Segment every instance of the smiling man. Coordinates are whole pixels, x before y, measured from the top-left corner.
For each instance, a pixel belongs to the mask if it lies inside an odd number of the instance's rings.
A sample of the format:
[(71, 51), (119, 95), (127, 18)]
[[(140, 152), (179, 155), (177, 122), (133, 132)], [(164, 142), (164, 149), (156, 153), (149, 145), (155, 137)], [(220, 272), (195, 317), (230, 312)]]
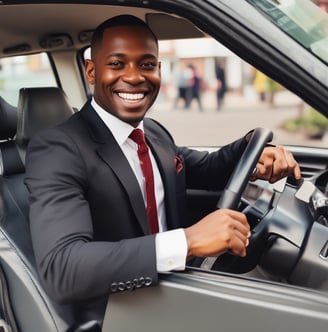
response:
[[(161, 125), (145, 116), (157, 97), (160, 86), (160, 63), (158, 59), (158, 45), (156, 37), (144, 22), (134, 17), (125, 15), (112, 18), (99, 26), (95, 31), (92, 42), (91, 59), (86, 61), (85, 70), (87, 81), (94, 86), (94, 96), (65, 123), (43, 132), (32, 139), (28, 147), (26, 165), (26, 182), (30, 195), (30, 219), (32, 239), (40, 276), (47, 291), (57, 302), (74, 304), (79, 321), (94, 319), (102, 320), (107, 298), (110, 293), (136, 289), (157, 284), (159, 273), (184, 269), (187, 260), (195, 256), (217, 256), (226, 252), (245, 257), (250, 235), (250, 229), (245, 214), (227, 209), (216, 210), (192, 226), (185, 216), (186, 188), (213, 190), (223, 189), (247, 144), (247, 135), (211, 154), (176, 146), (170, 134)], [(272, 182), (291, 174), (300, 179), (300, 170), (292, 155), (282, 147), (266, 147), (261, 156), (252, 179), (261, 178)]]
[[(115, 20), (109, 24), (106, 22), (102, 25), (107, 27), (103, 32), (102, 26), (98, 28), (93, 38), (91, 52), (92, 60), (86, 60), (86, 75), (89, 83), (95, 86), (94, 98), (99, 106), (116, 117), (125, 122), (135, 126), (144, 118), (145, 114), (154, 102), (158, 94), (160, 87), (160, 63), (158, 60), (158, 46), (154, 35), (142, 26), (135, 25), (131, 34), (131, 26), (115, 26)], [(134, 20), (130, 20), (131, 25)]]

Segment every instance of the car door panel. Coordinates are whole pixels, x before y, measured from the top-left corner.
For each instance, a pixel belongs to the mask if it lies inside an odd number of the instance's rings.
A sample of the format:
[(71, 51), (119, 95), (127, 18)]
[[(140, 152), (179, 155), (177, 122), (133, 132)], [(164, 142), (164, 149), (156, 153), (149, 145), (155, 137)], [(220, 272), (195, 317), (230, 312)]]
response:
[(133, 292), (125, 292), (113, 295), (109, 298), (103, 331), (117, 332), (134, 331), (177, 331), (181, 332), (208, 331), (219, 331), (234, 332), (240, 330), (256, 332), (296, 331), (301, 332), (318, 332), (325, 331), (328, 323), (327, 306), (327, 299), (319, 293), (299, 288), (288, 287), (268, 282), (264, 283), (246, 278), (233, 276), (227, 274), (195, 272), (190, 270), (183, 273), (175, 273), (162, 276), (159, 287), (151, 287)]

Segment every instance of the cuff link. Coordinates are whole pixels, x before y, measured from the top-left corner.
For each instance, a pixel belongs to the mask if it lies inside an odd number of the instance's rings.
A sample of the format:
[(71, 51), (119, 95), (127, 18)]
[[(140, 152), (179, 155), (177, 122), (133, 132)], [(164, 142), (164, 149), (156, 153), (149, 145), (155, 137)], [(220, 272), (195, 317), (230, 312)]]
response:
[(254, 176), (256, 174), (257, 170), (256, 166), (253, 171), (251, 176)]

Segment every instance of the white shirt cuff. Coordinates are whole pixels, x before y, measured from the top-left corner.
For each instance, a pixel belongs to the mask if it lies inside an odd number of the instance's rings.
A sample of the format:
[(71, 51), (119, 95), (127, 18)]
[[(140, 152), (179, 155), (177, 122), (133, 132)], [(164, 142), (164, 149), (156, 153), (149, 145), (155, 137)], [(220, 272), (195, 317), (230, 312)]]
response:
[(155, 242), (156, 248), (157, 272), (162, 273), (171, 271), (176, 270), (184, 270), (186, 266), (187, 250), (187, 242), (184, 231), (183, 229), (177, 229), (175, 230), (167, 231), (156, 234)]

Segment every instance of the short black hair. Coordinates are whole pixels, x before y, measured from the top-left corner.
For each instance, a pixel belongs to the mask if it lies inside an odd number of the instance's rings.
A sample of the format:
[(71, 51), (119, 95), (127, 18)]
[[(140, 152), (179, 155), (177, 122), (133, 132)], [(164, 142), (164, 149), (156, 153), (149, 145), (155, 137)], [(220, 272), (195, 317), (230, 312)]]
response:
[(131, 15), (119, 15), (111, 18), (101, 23), (95, 30), (92, 37), (91, 44), (91, 51), (97, 45), (101, 43), (103, 35), (103, 33), (107, 28), (123, 26), (136, 26), (143, 27), (149, 31), (152, 35), (153, 36), (156, 43), (157, 44), (158, 44), (158, 40), (156, 36), (149, 26), (148, 26), (146, 22), (139, 18), (135, 16)]

